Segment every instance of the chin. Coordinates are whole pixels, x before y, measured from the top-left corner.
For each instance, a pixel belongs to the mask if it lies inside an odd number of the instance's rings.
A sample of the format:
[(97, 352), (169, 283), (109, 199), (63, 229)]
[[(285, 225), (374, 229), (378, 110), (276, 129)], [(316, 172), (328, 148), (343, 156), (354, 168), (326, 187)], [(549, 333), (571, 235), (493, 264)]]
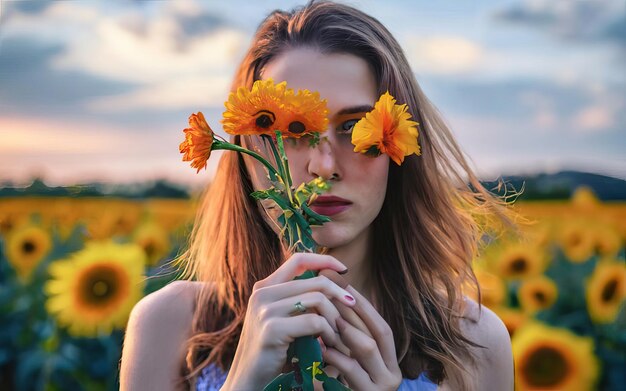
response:
[(333, 248), (340, 247), (345, 245), (351, 241), (352, 237), (345, 232), (340, 232), (329, 227), (321, 226), (323, 227), (312, 227), (313, 232), (312, 235), (317, 244), (324, 247)]

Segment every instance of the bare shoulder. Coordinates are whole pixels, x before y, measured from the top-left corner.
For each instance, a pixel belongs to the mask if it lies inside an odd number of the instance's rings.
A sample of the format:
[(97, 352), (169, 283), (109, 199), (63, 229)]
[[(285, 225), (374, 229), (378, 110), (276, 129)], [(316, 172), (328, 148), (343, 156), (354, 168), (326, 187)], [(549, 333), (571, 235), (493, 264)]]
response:
[[(495, 348), (510, 347), (511, 341), (506, 327), (500, 318), (491, 310), (484, 306), (479, 307), (478, 303), (469, 298), (465, 298), (466, 303), (465, 316), (468, 318), (461, 321), (461, 327), (466, 337), (475, 342), (486, 347)], [(482, 355), (490, 356), (494, 354), (492, 350), (491, 353), (486, 352)]]
[(184, 352), (184, 343), (190, 334), (194, 310), (195, 297), (204, 283), (188, 281), (175, 281), (158, 290), (144, 297), (134, 306), (127, 325), (122, 355), (120, 371), (120, 390), (170, 390), (174, 388), (173, 382), (178, 375), (179, 366), (182, 361)]
[(190, 317), (193, 313), (193, 303), (195, 296), (200, 289), (203, 283), (191, 281), (173, 281), (162, 288), (144, 297), (137, 303), (133, 309), (133, 314), (136, 316), (148, 315), (155, 316), (173, 316), (177, 318), (180, 316)]
[[(460, 326), (465, 337), (483, 347), (469, 347), (475, 358), (475, 365), (470, 367), (469, 362), (463, 363), (468, 374), (472, 390), (499, 391), (514, 390), (514, 380), (513, 359), (509, 334), (504, 324), (494, 312), (483, 306), (479, 307), (475, 300), (465, 297), (466, 307), (463, 315), (467, 318), (462, 320)], [(452, 380), (446, 379), (437, 390), (446, 391), (456, 390), (462, 388), (457, 384), (452, 384)]]
[(468, 319), (462, 320), (461, 325), (462, 331), (467, 338), (483, 347), (475, 347), (471, 348), (476, 358), (475, 378), (476, 384), (476, 389), (485, 390), (513, 390), (513, 360), (510, 337), (507, 328), (499, 317), (491, 310), (484, 306), (479, 306), (473, 299), (465, 298), (466, 302), (465, 315)]

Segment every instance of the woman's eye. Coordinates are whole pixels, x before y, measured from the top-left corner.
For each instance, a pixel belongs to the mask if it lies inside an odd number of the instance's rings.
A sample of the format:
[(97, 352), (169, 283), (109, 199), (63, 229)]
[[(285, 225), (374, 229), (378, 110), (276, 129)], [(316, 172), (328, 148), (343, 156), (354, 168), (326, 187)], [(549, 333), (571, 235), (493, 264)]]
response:
[(359, 123), (359, 119), (350, 119), (352, 120), (348, 120), (341, 124), (340, 129), (342, 131), (348, 133), (352, 131), (354, 126), (358, 121)]

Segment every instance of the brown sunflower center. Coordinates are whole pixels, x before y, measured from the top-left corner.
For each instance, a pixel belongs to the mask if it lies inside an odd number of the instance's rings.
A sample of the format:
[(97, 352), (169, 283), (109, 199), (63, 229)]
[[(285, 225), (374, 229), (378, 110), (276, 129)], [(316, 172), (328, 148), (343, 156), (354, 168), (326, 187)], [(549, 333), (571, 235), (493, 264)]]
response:
[(288, 129), (290, 133), (299, 134), (304, 132), (305, 130), (305, 126), (302, 122), (298, 121), (294, 121), (289, 124)]
[(523, 375), (531, 387), (552, 387), (557, 385), (565, 379), (570, 369), (566, 360), (561, 353), (553, 348), (544, 346), (537, 349), (532, 353), (523, 367)]
[(616, 296), (617, 289), (618, 285), (618, 281), (615, 279), (611, 279), (603, 288), (601, 294), (601, 298), (603, 302), (608, 303), (606, 302), (611, 302)]
[(262, 110), (255, 114), (256, 118), (255, 122), (256, 126), (257, 126), (264, 129), (268, 128), (274, 124), (275, 120), (275, 116), (272, 112), (264, 110)]
[(156, 248), (155, 244), (151, 241), (149, 241), (145, 243), (143, 247), (146, 254), (148, 258), (153, 258), (151, 257), (155, 254)]
[(101, 266), (92, 268), (89, 273), (85, 275), (81, 282), (81, 290), (84, 301), (91, 304), (105, 304), (108, 302), (117, 294), (120, 282), (120, 277), (114, 269), (104, 266)]
[(569, 244), (574, 247), (580, 244), (582, 240), (581, 236), (578, 234), (571, 234), (569, 240)]
[(536, 291), (532, 293), (536, 301), (541, 304), (546, 304), (547, 300), (547, 295), (542, 291)]
[(527, 261), (526, 259), (520, 257), (513, 260), (510, 264), (510, 268), (513, 273), (524, 273), (527, 269), (528, 268)]
[(28, 240), (27, 240), (22, 243), (22, 250), (24, 254), (31, 254), (31, 253), (35, 252), (36, 246), (32, 241)]

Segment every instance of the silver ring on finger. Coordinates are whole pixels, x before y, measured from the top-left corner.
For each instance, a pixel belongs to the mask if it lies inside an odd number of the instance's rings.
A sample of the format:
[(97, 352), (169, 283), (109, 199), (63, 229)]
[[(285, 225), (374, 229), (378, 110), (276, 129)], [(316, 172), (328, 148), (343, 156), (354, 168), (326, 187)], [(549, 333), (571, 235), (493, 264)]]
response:
[(296, 314), (303, 313), (307, 311), (307, 309), (299, 300), (298, 302), (294, 304), (294, 309), (291, 314)]

